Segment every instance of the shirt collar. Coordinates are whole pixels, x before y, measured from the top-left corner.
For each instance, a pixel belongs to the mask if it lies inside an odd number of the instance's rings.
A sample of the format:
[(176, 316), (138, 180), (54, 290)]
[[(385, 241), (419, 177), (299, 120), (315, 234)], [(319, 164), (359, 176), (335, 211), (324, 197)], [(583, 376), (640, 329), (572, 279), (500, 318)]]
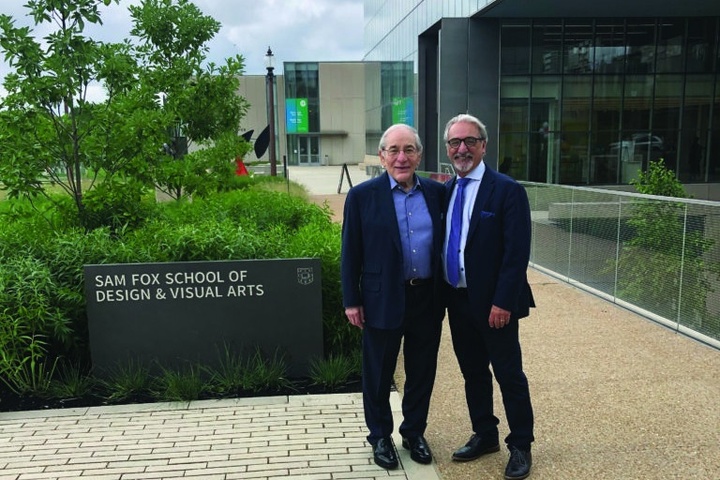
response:
[(485, 171), (485, 165), (483, 160), (479, 164), (464, 177), (465, 178), (477, 181), (481, 181), (484, 175)]
[[(390, 180), (390, 184), (391, 190), (395, 190), (398, 186), (399, 185), (397, 181), (390, 175), (388, 173), (388, 176)], [(417, 189), (421, 188), (421, 186), (417, 175), (413, 174), (414, 183), (412, 188), (411, 191)], [(402, 190), (401, 186), (400, 189)]]

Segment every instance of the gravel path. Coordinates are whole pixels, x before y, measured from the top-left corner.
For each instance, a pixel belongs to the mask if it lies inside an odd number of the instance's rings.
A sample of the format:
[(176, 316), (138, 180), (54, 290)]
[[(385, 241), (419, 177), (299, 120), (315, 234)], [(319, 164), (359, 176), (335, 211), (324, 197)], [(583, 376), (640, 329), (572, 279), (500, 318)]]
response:
[[(531, 268), (528, 273), (538, 306), (521, 324), (520, 332), (526, 373), (529, 379), (536, 417), (532, 480), (593, 479), (695, 479), (720, 478), (720, 409), (717, 402), (720, 397), (720, 352), (673, 332), (646, 319)], [(457, 463), (450, 460), (452, 451), (466, 442), (471, 433), (464, 396), (463, 381), (453, 352), (448, 325), (444, 323), (437, 375), (426, 436), (434, 453), (435, 467), (444, 480), (501, 479), (507, 459), (506, 451), (467, 463)], [(326, 201), (340, 222), (345, 195), (313, 195), (313, 200), (321, 204)], [(501, 439), (508, 433), (499, 392), (496, 387), (495, 401)], [(401, 392), (404, 379), (401, 357), (396, 375), (396, 382)]]

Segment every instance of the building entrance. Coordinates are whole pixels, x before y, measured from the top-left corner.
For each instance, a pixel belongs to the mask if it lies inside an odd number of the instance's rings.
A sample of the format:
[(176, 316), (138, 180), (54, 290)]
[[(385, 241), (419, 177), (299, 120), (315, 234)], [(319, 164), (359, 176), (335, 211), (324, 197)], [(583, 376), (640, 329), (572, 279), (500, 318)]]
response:
[(298, 159), (299, 165), (320, 165), (319, 137), (315, 136), (297, 136), (298, 146)]

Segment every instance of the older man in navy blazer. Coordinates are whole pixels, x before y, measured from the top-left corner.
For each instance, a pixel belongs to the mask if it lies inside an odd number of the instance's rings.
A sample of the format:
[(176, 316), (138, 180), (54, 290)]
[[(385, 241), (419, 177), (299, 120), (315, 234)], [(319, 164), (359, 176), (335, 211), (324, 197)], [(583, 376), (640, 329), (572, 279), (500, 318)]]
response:
[(455, 353), (464, 378), (467, 404), (474, 433), (466, 444), (452, 454), (455, 461), (468, 461), (499, 450), (498, 418), (493, 414), (493, 373), (499, 385), (510, 431), (505, 440), (511, 454), (504, 474), (507, 480), (519, 480), (529, 476), (532, 462), (531, 449), (534, 419), (527, 379), (523, 371), (521, 350), (518, 337), (519, 319), (528, 316), (530, 307), (535, 306), (527, 275), (530, 251), (531, 225), (529, 202), (524, 188), (513, 179), (490, 168), (483, 162), (488, 138), (485, 126), (474, 116), (461, 114), (448, 121), (444, 135), (448, 156), (458, 175), (447, 183), (449, 203), (444, 261), (446, 271), (448, 316)]
[(380, 160), (386, 172), (351, 189), (345, 201), (342, 241), (341, 278), (345, 311), (350, 323), (362, 329), (362, 379), (364, 411), (375, 463), (384, 468), (395, 469), (398, 461), (391, 437), (394, 427), (389, 398), (401, 342), (403, 346), (405, 382), (402, 404), (403, 420), (399, 428), (404, 447), (410, 450), (411, 458), (418, 463), (427, 464), (432, 462), (432, 455), (424, 435), (435, 375), (444, 309), (441, 299), (442, 271), (440, 260), (443, 240), (445, 187), (441, 183), (416, 176), (415, 172), (421, 160), (422, 145), (416, 130), (408, 125), (396, 124), (386, 130), (379, 143)]

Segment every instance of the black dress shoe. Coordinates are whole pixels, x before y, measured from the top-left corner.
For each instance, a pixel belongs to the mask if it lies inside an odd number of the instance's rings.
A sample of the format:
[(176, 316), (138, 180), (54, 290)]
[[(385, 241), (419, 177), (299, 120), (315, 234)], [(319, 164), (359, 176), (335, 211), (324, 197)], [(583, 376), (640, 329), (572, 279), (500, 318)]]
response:
[(530, 450), (522, 450), (510, 445), (510, 458), (505, 471), (505, 480), (521, 480), (527, 478), (530, 474), (532, 463), (532, 456)]
[(389, 437), (379, 439), (377, 443), (373, 447), (374, 462), (381, 467), (390, 470), (394, 469), (398, 467), (398, 460), (392, 441)]
[(403, 437), (402, 446), (406, 449), (410, 450), (411, 459), (416, 462), (422, 464), (430, 464), (432, 461), (432, 455), (426, 439), (422, 436), (415, 437), (407, 438)]
[(452, 456), (452, 460), (461, 462), (474, 460), (483, 455), (500, 451), (499, 442), (495, 439), (485, 439), (475, 433), (465, 445), (454, 452)]

